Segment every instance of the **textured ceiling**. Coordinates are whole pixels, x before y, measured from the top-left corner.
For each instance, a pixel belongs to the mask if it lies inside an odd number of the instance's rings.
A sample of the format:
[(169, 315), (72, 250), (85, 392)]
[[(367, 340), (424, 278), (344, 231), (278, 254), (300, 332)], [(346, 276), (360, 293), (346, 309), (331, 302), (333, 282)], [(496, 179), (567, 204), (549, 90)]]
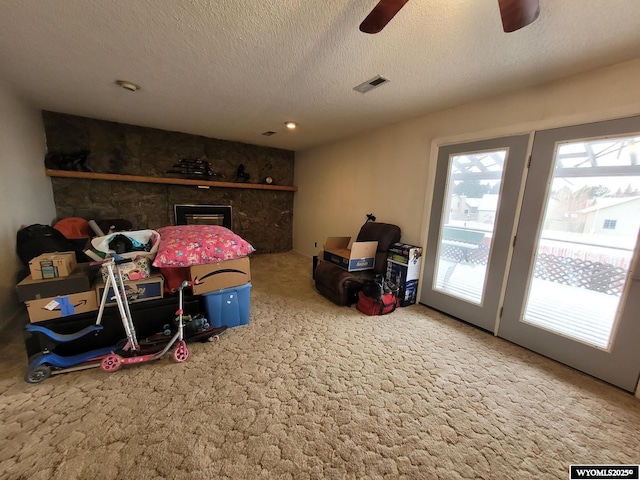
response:
[[(379, 35), (359, 33), (358, 26), (378, 0), (47, 0), (1, 0), (0, 5), (0, 77), (41, 109), (293, 150), (300, 150), (462, 103), (634, 58), (640, 57), (640, 0), (540, 0), (541, 14), (536, 22), (512, 34), (503, 33), (496, 0), (411, 0)], [(391, 81), (365, 94), (354, 92), (353, 87), (379, 74)], [(141, 84), (142, 90), (132, 93), (114, 85), (117, 78)], [(283, 124), (288, 119), (300, 123), (296, 131), (286, 131)], [(278, 133), (268, 138), (260, 134), (270, 130)]]

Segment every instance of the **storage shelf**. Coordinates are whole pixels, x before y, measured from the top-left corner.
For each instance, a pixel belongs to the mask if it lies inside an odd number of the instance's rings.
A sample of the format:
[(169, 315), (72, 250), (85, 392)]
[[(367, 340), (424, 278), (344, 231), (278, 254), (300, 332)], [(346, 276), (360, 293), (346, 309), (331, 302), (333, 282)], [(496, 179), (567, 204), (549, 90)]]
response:
[(215, 181), (161, 177), (155, 177), (102, 173), (69, 171), (61, 170), (45, 169), (46, 175), (50, 177), (97, 180), (130, 182), (193, 186), (201, 188), (226, 188), (286, 191), (297, 192), (297, 186), (270, 185), (266, 184), (250, 183), (219, 182)]

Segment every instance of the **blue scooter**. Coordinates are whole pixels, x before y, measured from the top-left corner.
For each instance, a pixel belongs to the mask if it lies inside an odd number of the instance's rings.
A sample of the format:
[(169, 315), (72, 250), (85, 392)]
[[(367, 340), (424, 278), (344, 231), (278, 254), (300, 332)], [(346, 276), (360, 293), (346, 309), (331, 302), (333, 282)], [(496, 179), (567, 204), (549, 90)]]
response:
[(25, 328), (25, 335), (40, 335), (40, 343), (43, 347), (41, 352), (31, 357), (25, 379), (29, 383), (41, 383), (53, 373), (65, 373), (100, 366), (100, 361), (118, 347), (113, 346), (93, 350), (74, 355), (65, 356), (54, 353), (52, 349), (59, 344), (77, 340), (89, 334), (99, 332), (103, 329), (102, 325), (92, 325), (72, 334), (59, 334), (43, 326), (28, 324)]
[(130, 348), (129, 342), (124, 340), (117, 345), (93, 350), (74, 355), (64, 356), (53, 352), (56, 346), (60, 344), (78, 340), (90, 334), (97, 334), (104, 329), (101, 322), (110, 289), (112, 285), (123, 325), (128, 339), (135, 338), (135, 330), (131, 328), (132, 322), (123, 279), (118, 265), (132, 260), (127, 259), (123, 260), (118, 257), (113, 257), (98, 263), (107, 267), (108, 275), (101, 301), (96, 323), (74, 333), (68, 334), (57, 333), (45, 327), (35, 324), (28, 324), (25, 328), (25, 336), (38, 335), (40, 340), (41, 352), (34, 355), (29, 359), (28, 370), (24, 378), (29, 383), (40, 383), (53, 374), (64, 373), (100, 366), (102, 360), (115, 351), (125, 351)]

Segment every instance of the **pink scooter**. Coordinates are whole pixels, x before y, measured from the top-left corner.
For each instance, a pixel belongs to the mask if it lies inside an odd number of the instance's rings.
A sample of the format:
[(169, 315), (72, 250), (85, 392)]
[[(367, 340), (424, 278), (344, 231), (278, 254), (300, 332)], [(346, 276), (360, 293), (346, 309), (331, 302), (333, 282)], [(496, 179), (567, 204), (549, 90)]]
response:
[[(189, 352), (184, 337), (183, 308), (183, 289), (192, 285), (192, 283), (184, 280), (178, 289), (179, 299), (179, 307), (176, 313), (178, 326), (177, 331), (162, 350), (154, 353), (142, 354), (140, 346), (136, 337), (134, 325), (129, 314), (128, 318), (126, 331), (127, 335), (127, 348), (122, 350), (131, 353), (131, 355), (123, 356), (113, 352), (102, 359), (100, 367), (103, 371), (112, 372), (119, 370), (124, 365), (143, 363), (160, 359), (174, 346), (173, 359), (177, 362), (184, 362), (189, 356)], [(126, 295), (124, 291), (124, 285), (121, 283), (122, 289), (121, 293), (116, 295), (116, 301), (120, 304), (122, 301), (126, 306)]]

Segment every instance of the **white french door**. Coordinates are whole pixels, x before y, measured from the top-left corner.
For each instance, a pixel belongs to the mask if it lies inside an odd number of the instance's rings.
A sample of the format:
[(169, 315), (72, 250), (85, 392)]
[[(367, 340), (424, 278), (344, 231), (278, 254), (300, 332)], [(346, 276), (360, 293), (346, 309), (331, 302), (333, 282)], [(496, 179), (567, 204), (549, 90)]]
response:
[(508, 137), (448, 146), (439, 149), (435, 186), (420, 302), (487, 330), (494, 331), (500, 299), (522, 177), (525, 166), (529, 135)]
[(636, 390), (640, 372), (640, 116), (536, 132), (533, 138), (530, 158), (527, 154), (530, 136), (526, 135), (446, 146), (439, 149), (421, 293), (421, 303), (487, 330), (501, 337), (630, 391)]
[(635, 390), (640, 373), (640, 290), (638, 256), (638, 239), (640, 223), (640, 163), (638, 159), (640, 144), (640, 117), (536, 132), (528, 176), (498, 334), (504, 338), (630, 391)]

